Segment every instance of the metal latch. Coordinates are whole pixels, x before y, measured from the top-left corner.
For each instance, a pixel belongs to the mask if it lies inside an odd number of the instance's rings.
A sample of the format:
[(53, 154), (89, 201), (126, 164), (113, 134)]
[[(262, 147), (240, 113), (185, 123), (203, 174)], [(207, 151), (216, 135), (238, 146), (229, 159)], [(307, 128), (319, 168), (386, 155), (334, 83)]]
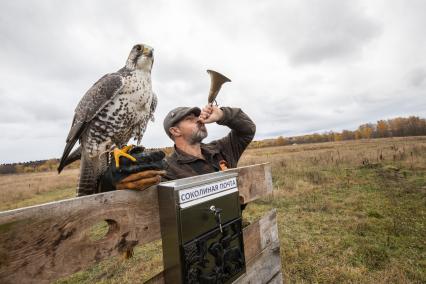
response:
[(218, 223), (219, 227), (221, 233), (223, 233), (222, 227), (221, 214), (222, 209), (221, 208), (217, 208), (213, 205), (209, 207), (210, 211), (214, 213), (216, 222)]

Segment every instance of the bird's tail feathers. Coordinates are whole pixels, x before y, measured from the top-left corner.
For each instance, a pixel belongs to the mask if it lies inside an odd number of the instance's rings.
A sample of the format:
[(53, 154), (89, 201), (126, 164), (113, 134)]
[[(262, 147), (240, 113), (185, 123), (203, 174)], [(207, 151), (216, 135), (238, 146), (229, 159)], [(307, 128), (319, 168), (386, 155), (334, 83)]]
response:
[(67, 159), (69, 155), (69, 154), (77, 141), (78, 140), (72, 140), (68, 142), (67, 141), (66, 147), (65, 145), (64, 151), (61, 158), (58, 168), (58, 175), (68, 163), (67, 164)]
[(58, 167), (58, 173), (59, 173), (68, 165), (80, 159), (81, 159), (81, 148), (80, 146), (77, 148), (72, 152), (63, 160), (61, 158), (61, 162), (59, 166)]
[(97, 183), (97, 178), (95, 172), (95, 170), (93, 164), (89, 159), (82, 157), (80, 167), (80, 175), (79, 182), (77, 188), (77, 196), (81, 196), (88, 195), (96, 193)]
[(66, 141), (66, 145), (58, 167), (58, 173), (60, 173), (65, 166), (71, 163), (68, 159), (68, 162), (67, 159), (72, 149), (83, 133), (85, 131), (87, 124), (86, 122), (80, 123), (75, 123), (75, 119), (74, 117), (73, 125), (71, 128)]

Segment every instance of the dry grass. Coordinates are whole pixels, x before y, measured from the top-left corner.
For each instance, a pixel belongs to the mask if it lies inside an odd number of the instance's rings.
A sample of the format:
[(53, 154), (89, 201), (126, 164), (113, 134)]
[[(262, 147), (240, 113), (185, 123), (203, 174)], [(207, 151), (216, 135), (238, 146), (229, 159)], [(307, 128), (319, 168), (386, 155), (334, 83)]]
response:
[(103, 261), (97, 265), (93, 266), (86, 270), (74, 274), (67, 278), (56, 281), (55, 283), (58, 284), (108, 283), (112, 284), (131, 283), (143, 283), (163, 270), (161, 247), (161, 241), (159, 240), (142, 246), (138, 246), (135, 248), (133, 257), (125, 260), (120, 257), (114, 257)]
[[(283, 270), (286, 282), (295, 283), (426, 283), (426, 160), (426, 137), (411, 137), (325, 143), (251, 149), (244, 154), (240, 165), (272, 162), (274, 195), (248, 205), (243, 215), (246, 219), (254, 220), (271, 208), (277, 208)], [(159, 241), (137, 248), (134, 258), (124, 261), (118, 258), (112, 258), (57, 282), (65, 283), (139, 283), (161, 270), (161, 245)], [(58, 177), (53, 174), (38, 174), (17, 176), (1, 176), (1, 201), (10, 207), (23, 202), (20, 198), (26, 198), (27, 202), (39, 202), (33, 198), (38, 196), (45, 197), (61, 188), (74, 193), (77, 172), (69, 172)]]
[(389, 165), (398, 169), (402, 167), (410, 169), (426, 170), (426, 165), (424, 155), (426, 152), (426, 137), (408, 137), (404, 138), (392, 138), (335, 142), (275, 147), (256, 149), (251, 149), (245, 152), (239, 166), (267, 162), (272, 163), (273, 175), (277, 180), (275, 190), (280, 191), (283, 187), (286, 193), (303, 194), (315, 185), (322, 184), (329, 179), (335, 179), (336, 177), (347, 176), (354, 167), (374, 168), (383, 165)]
[(273, 207), (278, 208), (280, 238), (283, 269), (286, 280), (293, 283), (340, 283), (344, 282), (367, 283), (426, 283), (426, 277), (426, 212), (426, 137), (418, 137), (326, 143), (257, 149), (245, 153), (243, 164), (271, 162), (273, 166), (274, 196), (249, 205), (246, 214), (253, 215)]
[(73, 169), (71, 170), (65, 170), (59, 175), (55, 172), (32, 173), (22, 174), (0, 175), (0, 210), (5, 210), (28, 206), (72, 197), (75, 195), (75, 190), (78, 174), (78, 169)]

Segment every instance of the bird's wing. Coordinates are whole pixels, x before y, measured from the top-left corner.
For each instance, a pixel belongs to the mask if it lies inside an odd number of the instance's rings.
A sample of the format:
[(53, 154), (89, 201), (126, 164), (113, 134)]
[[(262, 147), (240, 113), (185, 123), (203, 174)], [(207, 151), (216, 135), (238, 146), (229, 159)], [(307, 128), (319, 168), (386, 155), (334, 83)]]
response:
[(60, 163), (59, 169), (66, 159), (75, 144), (83, 134), (91, 120), (118, 94), (123, 87), (123, 77), (117, 73), (112, 73), (104, 76), (95, 83), (86, 93), (80, 101), (76, 108), (71, 129), (66, 140), (66, 144)]
[(79, 125), (90, 122), (94, 118), (119, 92), (123, 86), (123, 80), (122, 76), (116, 73), (112, 73), (104, 76), (95, 83), (86, 93), (80, 101), (75, 110), (75, 114), (72, 128), (71, 129), (67, 141), (74, 137), (73, 133), (78, 131)]

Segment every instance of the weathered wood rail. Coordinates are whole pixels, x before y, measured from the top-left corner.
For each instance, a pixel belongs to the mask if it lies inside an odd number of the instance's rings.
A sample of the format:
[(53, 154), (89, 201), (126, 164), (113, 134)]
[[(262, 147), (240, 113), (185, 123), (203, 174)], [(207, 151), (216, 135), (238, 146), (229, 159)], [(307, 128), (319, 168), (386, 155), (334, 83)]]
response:
[[(157, 194), (156, 188), (152, 187), (142, 192), (130, 191), (117, 191), (76, 198), (35, 206), (0, 212), (0, 283), (48, 283), (81, 270), (108, 257), (131, 252), (136, 245), (142, 245), (161, 238)], [(237, 283), (281, 283), (282, 281), (278, 234), (275, 211), (272, 211), (262, 218), (244, 229), (244, 242), (247, 266), (247, 273), (237, 280)], [(238, 172), (238, 181), (241, 203), (247, 203), (273, 192), (270, 164), (260, 164), (229, 170)], [(106, 221), (110, 227), (106, 236), (99, 240), (91, 240), (89, 232), (92, 226), (102, 221)], [(165, 283), (161, 273), (149, 281), (149, 283)]]

